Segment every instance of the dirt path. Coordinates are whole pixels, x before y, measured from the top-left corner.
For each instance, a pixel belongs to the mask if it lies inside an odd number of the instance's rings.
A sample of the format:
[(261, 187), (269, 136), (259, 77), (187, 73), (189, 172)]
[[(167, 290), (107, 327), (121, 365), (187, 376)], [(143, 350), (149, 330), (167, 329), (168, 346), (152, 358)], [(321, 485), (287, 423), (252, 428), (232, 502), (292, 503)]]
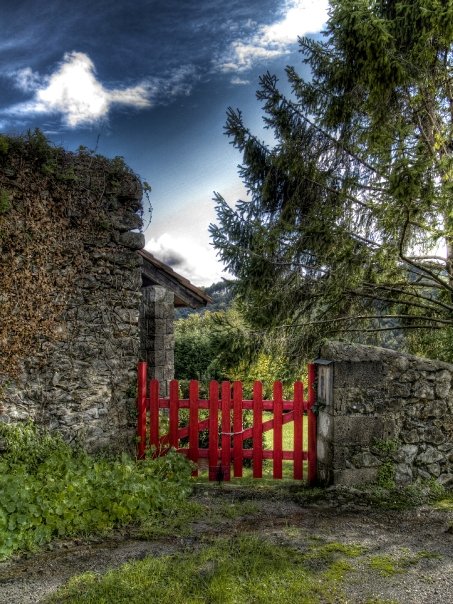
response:
[[(35, 604), (41, 602), (72, 576), (87, 571), (103, 572), (129, 561), (203, 547), (206, 539), (248, 532), (259, 535), (278, 544), (286, 544), (304, 550), (313, 542), (333, 542), (363, 546), (363, 554), (352, 561), (353, 567), (342, 584), (346, 599), (340, 601), (349, 603), (398, 602), (402, 604), (445, 604), (453, 601), (453, 535), (447, 530), (453, 519), (452, 512), (434, 510), (428, 507), (406, 512), (347, 511), (321, 504), (302, 507), (287, 496), (256, 492), (251, 489), (223, 487), (218, 489), (199, 489), (194, 498), (206, 512), (193, 522), (188, 536), (168, 536), (150, 540), (137, 539), (123, 533), (99, 542), (65, 541), (53, 544), (52, 548), (37, 554), (0, 564), (0, 604)], [(389, 560), (393, 561), (393, 566), (388, 567)]]

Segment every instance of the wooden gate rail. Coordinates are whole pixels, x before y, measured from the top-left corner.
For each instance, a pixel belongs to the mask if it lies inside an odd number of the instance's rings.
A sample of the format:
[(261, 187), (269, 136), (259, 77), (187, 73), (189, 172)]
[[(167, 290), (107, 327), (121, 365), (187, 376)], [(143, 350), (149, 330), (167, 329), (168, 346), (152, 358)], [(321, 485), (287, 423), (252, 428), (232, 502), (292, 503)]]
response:
[[(315, 379), (315, 365), (308, 365), (308, 400), (304, 399), (303, 382), (295, 382), (293, 400), (284, 400), (282, 382), (274, 382), (272, 400), (264, 400), (262, 382), (254, 382), (252, 399), (243, 399), (242, 382), (221, 382), (219, 395), (219, 382), (210, 381), (208, 399), (199, 399), (199, 381), (189, 381), (189, 399), (179, 399), (179, 381), (170, 381), (169, 397), (159, 397), (159, 381), (151, 379), (147, 387), (147, 364), (141, 361), (138, 366), (138, 412), (137, 433), (138, 439), (137, 456), (144, 459), (146, 448), (150, 447), (154, 456), (163, 455), (172, 447), (196, 463), (205, 458), (208, 462), (210, 480), (218, 480), (220, 471), (222, 480), (230, 480), (230, 468), (232, 463), (234, 477), (242, 477), (244, 459), (252, 459), (253, 478), (262, 478), (263, 459), (273, 459), (273, 478), (282, 479), (283, 460), (293, 460), (293, 478), (303, 479), (303, 462), (308, 461), (308, 481), (311, 485), (316, 479), (316, 417), (312, 409), (315, 401), (314, 383)], [(282, 426), (294, 421), (293, 450), (283, 450)], [(168, 409), (168, 434), (159, 434), (159, 409)], [(273, 429), (273, 447), (270, 451), (263, 448), (263, 432)], [(252, 410), (253, 423), (251, 428), (243, 428), (243, 410)], [(188, 426), (179, 427), (179, 409), (189, 409)], [(199, 448), (199, 432), (208, 430), (208, 448)], [(303, 431), (304, 417), (308, 422), (308, 449), (303, 449)], [(209, 410), (208, 418), (199, 420), (199, 409)], [(252, 449), (243, 448), (244, 440), (252, 438)], [(263, 412), (273, 412), (273, 418), (263, 421)], [(181, 446), (180, 439), (188, 439), (188, 447)], [(219, 430), (219, 412), (221, 417)]]

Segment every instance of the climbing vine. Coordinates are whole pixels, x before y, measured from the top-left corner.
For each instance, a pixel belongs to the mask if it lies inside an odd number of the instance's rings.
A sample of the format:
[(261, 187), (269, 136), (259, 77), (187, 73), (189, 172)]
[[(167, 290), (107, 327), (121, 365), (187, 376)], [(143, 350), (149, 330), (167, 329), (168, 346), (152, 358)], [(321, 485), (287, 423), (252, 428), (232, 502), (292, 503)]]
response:
[(61, 316), (66, 309), (75, 280), (82, 275), (89, 262), (91, 245), (109, 245), (111, 234), (111, 215), (123, 211), (139, 212), (142, 186), (137, 176), (127, 167), (122, 158), (107, 159), (81, 147), (78, 152), (70, 152), (50, 144), (39, 129), (19, 137), (0, 136), (0, 339), (1, 377), (8, 376), (17, 377), (21, 370), (21, 361), (48, 346), (50, 341), (65, 337)]

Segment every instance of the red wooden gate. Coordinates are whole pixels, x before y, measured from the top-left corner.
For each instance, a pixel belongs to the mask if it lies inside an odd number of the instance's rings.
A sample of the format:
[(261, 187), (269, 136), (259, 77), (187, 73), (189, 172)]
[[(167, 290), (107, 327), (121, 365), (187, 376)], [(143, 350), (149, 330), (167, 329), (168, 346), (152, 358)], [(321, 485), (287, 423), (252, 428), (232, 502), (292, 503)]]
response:
[[(159, 381), (151, 380), (147, 388), (147, 364), (141, 361), (138, 366), (138, 422), (137, 426), (138, 446), (137, 452), (138, 458), (144, 458), (146, 448), (150, 446), (154, 455), (164, 455), (171, 447), (184, 454), (196, 464), (205, 459), (208, 463), (210, 480), (229, 480), (232, 464), (234, 477), (242, 477), (244, 459), (252, 459), (253, 478), (262, 478), (263, 460), (273, 459), (273, 478), (282, 478), (283, 460), (293, 460), (293, 479), (303, 479), (303, 461), (308, 460), (308, 483), (316, 481), (316, 417), (312, 409), (315, 399), (314, 385), (315, 367), (312, 363), (308, 367), (308, 399), (304, 400), (304, 388), (302, 382), (295, 382), (293, 400), (283, 400), (282, 382), (274, 382), (273, 400), (263, 400), (262, 383), (258, 381), (254, 383), (252, 400), (243, 399), (242, 382), (222, 382), (219, 390), (219, 382), (210, 382), (208, 399), (199, 399), (199, 382), (194, 380), (190, 382), (188, 399), (179, 399), (179, 385), (176, 380), (170, 381), (170, 393), (168, 398), (159, 397)], [(282, 425), (294, 421), (294, 436), (291, 450), (283, 450), (282, 437)], [(273, 449), (269, 450), (263, 448), (263, 432), (273, 429)], [(168, 433), (160, 434), (160, 409), (167, 409)], [(248, 428), (243, 428), (243, 412), (246, 408), (253, 411), (253, 426)], [(199, 448), (199, 432), (207, 430), (209, 434), (209, 448)], [(188, 425), (180, 427), (179, 409), (189, 409)], [(303, 421), (308, 420), (308, 441), (306, 451), (303, 446)], [(204, 419), (199, 418), (199, 409), (208, 410), (208, 417)], [(244, 448), (244, 440), (252, 438), (253, 448)], [(266, 420), (262, 417), (264, 412), (272, 412), (274, 418)], [(188, 446), (182, 446), (182, 439), (188, 440)]]

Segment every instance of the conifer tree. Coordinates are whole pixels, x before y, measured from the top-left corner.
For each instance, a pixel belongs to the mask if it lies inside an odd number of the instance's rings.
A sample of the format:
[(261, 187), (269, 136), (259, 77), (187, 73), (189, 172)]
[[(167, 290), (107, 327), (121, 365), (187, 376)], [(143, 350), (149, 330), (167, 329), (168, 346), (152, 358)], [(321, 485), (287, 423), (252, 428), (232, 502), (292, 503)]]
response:
[(293, 93), (285, 96), (279, 89), (277, 78), (268, 73), (261, 77), (257, 98), (262, 101), (266, 127), (272, 132), (274, 144), (264, 144), (245, 126), (240, 110), (228, 109), (226, 132), (243, 155), (240, 173), (251, 198), (232, 207), (216, 193), (218, 224), (210, 227), (215, 247), (235, 278), (235, 287), (247, 319), (259, 329), (291, 336), (299, 353), (319, 341), (320, 336), (346, 332), (405, 329), (443, 329), (453, 325), (453, 2), (449, 0), (332, 0), (329, 19), (322, 40), (299, 38), (303, 62), (311, 68), (311, 79), (303, 79), (292, 66), (286, 69)]

